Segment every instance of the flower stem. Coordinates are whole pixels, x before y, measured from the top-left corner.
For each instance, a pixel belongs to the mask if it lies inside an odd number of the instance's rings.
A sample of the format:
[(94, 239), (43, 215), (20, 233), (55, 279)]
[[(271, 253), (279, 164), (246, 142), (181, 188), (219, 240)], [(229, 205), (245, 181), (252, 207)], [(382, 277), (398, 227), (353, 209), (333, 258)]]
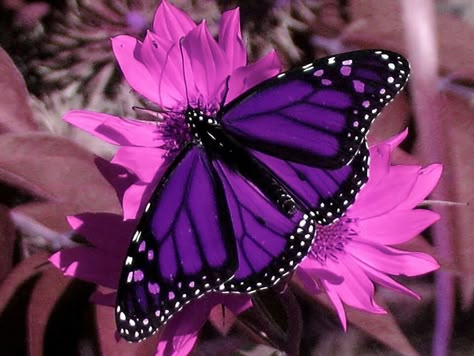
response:
[(281, 349), (285, 343), (284, 341), (286, 337), (285, 333), (280, 326), (274, 319), (271, 312), (267, 308), (264, 302), (262, 301), (260, 296), (256, 295), (252, 299), (254, 306), (254, 311), (258, 317), (258, 319), (260, 322), (260, 327), (268, 336), (275, 344), (277, 344), (279, 349)]
[(277, 348), (277, 344), (276, 346), (266, 335), (264, 335), (260, 332), (254, 327), (249, 323), (240, 319), (241, 318), (236, 318), (234, 325), (238, 328), (244, 333), (254, 342), (257, 344), (267, 345), (274, 348)]
[(287, 339), (286, 350), (289, 355), (300, 355), (300, 346), (301, 342), (303, 325), (301, 309), (299, 304), (295, 295), (289, 286), (281, 295), (282, 302), (283, 302), (286, 309), (287, 315)]
[[(417, 130), (422, 155), (424, 160), (428, 162), (449, 162), (449, 150), (446, 150), (442, 143), (446, 140), (447, 126), (443, 121), (440, 112), (440, 99), (438, 71), (438, 59), (434, 2), (430, 0), (402, 0), (403, 19), (405, 28), (405, 35), (409, 59), (412, 66), (412, 78), (410, 85), (416, 119)], [(436, 275), (436, 288), (437, 292), (436, 305), (436, 316), (432, 350), (434, 356), (448, 356), (453, 324), (454, 300), (454, 276), (445, 271), (438, 271)], [(434, 240), (440, 257), (448, 261), (452, 259), (453, 253), (453, 244), (450, 231), (450, 226), (454, 226), (452, 213), (447, 206), (437, 205), (432, 208), (443, 217), (432, 229)], [(432, 200), (449, 200), (453, 195), (452, 190), (454, 186), (451, 182), (449, 171), (447, 172), (432, 195)]]

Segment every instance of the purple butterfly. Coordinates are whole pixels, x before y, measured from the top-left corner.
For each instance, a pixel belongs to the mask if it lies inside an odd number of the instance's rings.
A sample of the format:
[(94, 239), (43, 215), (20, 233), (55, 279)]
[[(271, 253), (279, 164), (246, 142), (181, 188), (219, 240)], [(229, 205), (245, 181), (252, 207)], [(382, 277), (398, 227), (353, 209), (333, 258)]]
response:
[(344, 214), (368, 178), (368, 153), (365, 137), (372, 121), (405, 85), (409, 74), (409, 64), (401, 55), (384, 50), (363, 50), (320, 59), (299, 68), (282, 73), (254, 87), (222, 108), (212, 117), (189, 105), (182, 113), (189, 128), (191, 138), (164, 175), (146, 207), (130, 244), (123, 266), (116, 304), (116, 322), (121, 336), (130, 341), (138, 341), (152, 334), (188, 302), (214, 290), (226, 292), (250, 293), (272, 286), (293, 270), (309, 251), (316, 233), (317, 225), (329, 224)]

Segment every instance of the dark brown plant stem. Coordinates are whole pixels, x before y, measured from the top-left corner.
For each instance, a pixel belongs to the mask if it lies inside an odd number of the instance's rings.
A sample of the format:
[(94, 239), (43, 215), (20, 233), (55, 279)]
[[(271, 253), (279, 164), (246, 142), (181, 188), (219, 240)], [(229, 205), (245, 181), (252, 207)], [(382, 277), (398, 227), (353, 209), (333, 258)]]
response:
[(300, 346), (302, 337), (302, 333), (303, 323), (301, 309), (296, 297), (290, 287), (287, 287), (284, 292), (280, 295), (283, 303), (286, 309), (287, 315), (287, 341), (286, 352), (290, 355), (300, 355)]
[[(441, 99), (438, 87), (439, 82), (438, 73), (438, 59), (435, 17), (435, 3), (430, 0), (421, 0), (415, 1), (403, 0), (402, 4), (408, 54), (412, 67), (412, 79), (409, 83), (413, 99), (416, 122), (423, 158), (427, 162), (438, 162), (443, 163), (449, 161), (448, 152), (443, 145), (443, 140), (447, 133), (447, 127), (440, 114), (440, 107)], [(453, 324), (454, 300), (454, 276), (447, 271), (440, 270), (436, 274), (436, 316), (432, 350), (432, 354), (436, 356), (448, 356)], [(453, 243), (450, 231), (450, 226), (454, 226), (453, 218), (448, 206), (438, 205), (433, 209), (441, 215), (441, 220), (435, 224), (432, 230), (434, 240), (440, 256), (447, 261), (451, 261), (453, 254)], [(444, 176), (431, 198), (437, 200), (448, 200), (453, 194), (454, 185), (448, 171)]]
[(254, 311), (257, 316), (260, 322), (260, 326), (263, 330), (269, 337), (271, 339), (279, 345), (282, 346), (284, 345), (286, 338), (285, 332), (275, 320), (271, 312), (267, 308), (267, 307), (257, 293), (252, 299), (254, 306)]
[(256, 343), (256, 344), (260, 344), (267, 345), (274, 348), (275, 348), (279, 347), (273, 343), (268, 337), (264, 336), (256, 330), (257, 329), (245, 321), (241, 320), (238, 317), (234, 322), (235, 327), (240, 330), (249, 337), (249, 339)]

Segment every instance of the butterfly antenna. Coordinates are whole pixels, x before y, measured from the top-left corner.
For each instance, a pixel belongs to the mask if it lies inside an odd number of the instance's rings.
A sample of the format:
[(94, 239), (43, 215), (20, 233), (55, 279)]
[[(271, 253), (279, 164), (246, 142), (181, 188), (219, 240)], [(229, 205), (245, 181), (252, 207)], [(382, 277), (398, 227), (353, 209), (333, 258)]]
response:
[(168, 109), (156, 108), (149, 108), (137, 106), (132, 106), (132, 109), (139, 112), (142, 112), (150, 114), (164, 114), (169, 113), (180, 114), (180, 111), (176, 111)]
[(181, 37), (179, 43), (180, 51), (182, 62), (182, 67), (184, 82), (186, 98), (187, 102), (187, 106), (190, 107), (189, 97), (188, 92), (186, 76), (185, 70), (184, 59), (184, 55), (182, 45), (184, 38), (185, 37)]

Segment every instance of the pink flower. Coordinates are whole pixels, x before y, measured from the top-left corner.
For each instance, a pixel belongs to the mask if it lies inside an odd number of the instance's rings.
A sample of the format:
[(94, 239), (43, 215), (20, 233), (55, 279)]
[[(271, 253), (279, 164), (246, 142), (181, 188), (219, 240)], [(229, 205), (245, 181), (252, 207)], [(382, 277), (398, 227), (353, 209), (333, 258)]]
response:
[[(134, 90), (161, 108), (159, 124), (121, 118), (111, 115), (87, 111), (72, 111), (65, 115), (65, 120), (108, 142), (120, 146), (111, 163), (98, 160), (98, 166), (116, 189), (122, 203), (124, 216), (109, 214), (85, 214), (69, 217), (70, 226), (79, 234), (85, 237), (92, 246), (75, 248), (57, 252), (49, 260), (65, 274), (97, 284), (102, 288), (92, 297), (96, 303), (114, 306), (122, 266), (131, 236), (135, 230), (137, 218), (163, 171), (165, 158), (180, 149), (186, 134), (183, 129), (184, 117), (180, 112), (190, 103), (209, 113), (216, 112), (223, 101), (227, 102), (259, 82), (278, 73), (281, 66), (274, 52), (252, 65), (246, 65), (246, 53), (240, 31), (238, 9), (224, 13), (221, 20), (219, 43), (208, 32), (205, 22), (197, 25), (184, 13), (163, 1), (156, 11), (152, 29), (147, 33), (143, 43), (130, 36), (117, 36), (112, 41), (114, 53), (127, 80)], [(223, 304), (236, 314), (251, 306), (248, 296), (225, 295), (212, 293), (187, 305), (160, 330), (161, 338), (157, 350), (158, 354), (188, 353), (194, 345), (198, 331), (204, 323), (214, 305)]]
[(113, 161), (135, 173), (138, 179), (124, 194), (123, 201), (124, 219), (134, 219), (142, 207), (141, 203), (147, 200), (147, 187), (154, 186), (159, 176), (158, 171), (167, 156), (172, 156), (182, 148), (183, 144), (188, 138), (182, 111), (189, 103), (209, 114), (215, 113), (225, 99), (226, 103), (258, 83), (279, 73), (281, 64), (273, 50), (254, 64), (247, 65), (246, 52), (240, 30), (240, 21), (238, 8), (224, 13), (220, 23), (220, 33), (218, 42), (211, 36), (204, 21), (197, 26), (189, 16), (166, 1), (162, 1), (155, 14), (152, 29), (148, 31), (143, 42), (125, 34), (112, 39), (113, 52), (127, 81), (134, 90), (160, 108), (160, 122), (143, 122), (90, 111), (71, 111), (63, 118), (70, 123), (110, 143), (121, 146)]
[(378, 314), (387, 312), (374, 301), (374, 283), (420, 299), (417, 294), (392, 279), (389, 275), (417, 276), (437, 269), (439, 265), (432, 257), (424, 253), (402, 251), (391, 246), (403, 243), (411, 239), (438, 220), (439, 216), (435, 212), (415, 208), (436, 186), (442, 171), (441, 165), (433, 164), (425, 168), (418, 166), (390, 165), (390, 154), (407, 135), (407, 130), (383, 143), (370, 148), (370, 178), (352, 206), (348, 209), (346, 215), (332, 225), (320, 227), (310, 253), (297, 270), (297, 276), (311, 293), (326, 292), (336, 310), (345, 330), (347, 323), (343, 303), (359, 309)]
[[(123, 221), (120, 215), (105, 213), (86, 213), (67, 218), (69, 223), (76, 232), (87, 239), (92, 246), (66, 249), (51, 256), (50, 261), (66, 275), (81, 279), (99, 285), (100, 290), (93, 295), (92, 300), (99, 304), (114, 306), (116, 295), (115, 291), (118, 287), (121, 268), (131, 234), (134, 230), (136, 221), (132, 220)], [(197, 339), (197, 334), (206, 321), (212, 308), (217, 305), (223, 304), (236, 315), (252, 306), (249, 296), (233, 295), (226, 295), (215, 293), (211, 293), (187, 305), (168, 322), (161, 330), (160, 337), (157, 348), (157, 355), (187, 355), (193, 347)]]

